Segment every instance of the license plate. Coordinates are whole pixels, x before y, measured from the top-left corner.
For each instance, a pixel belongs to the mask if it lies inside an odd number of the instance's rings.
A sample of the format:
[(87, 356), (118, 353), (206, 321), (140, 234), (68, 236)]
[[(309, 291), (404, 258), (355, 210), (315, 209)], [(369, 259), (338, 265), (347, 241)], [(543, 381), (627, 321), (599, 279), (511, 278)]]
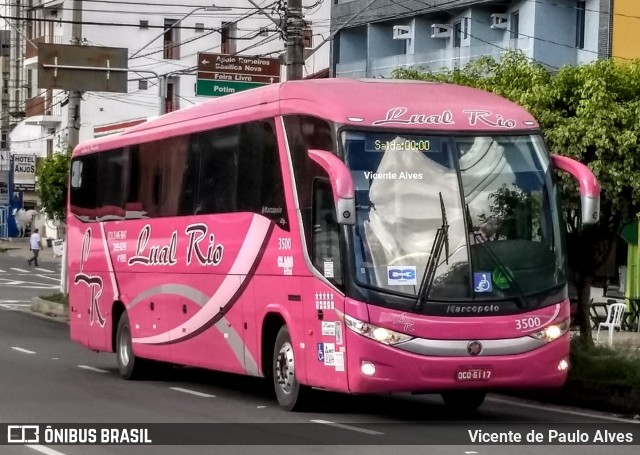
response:
[(492, 373), (491, 368), (484, 368), (472, 367), (470, 368), (459, 369), (456, 373), (456, 381), (466, 382), (467, 381), (486, 381), (491, 379)]

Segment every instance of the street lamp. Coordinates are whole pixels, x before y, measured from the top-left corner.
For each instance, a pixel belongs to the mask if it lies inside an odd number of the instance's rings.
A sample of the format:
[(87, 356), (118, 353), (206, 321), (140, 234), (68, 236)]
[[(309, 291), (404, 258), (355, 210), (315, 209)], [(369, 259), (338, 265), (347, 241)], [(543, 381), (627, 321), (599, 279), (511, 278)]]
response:
[(187, 18), (198, 11), (204, 10), (205, 11), (228, 11), (233, 9), (229, 7), (220, 7), (213, 5), (209, 6), (199, 7), (195, 8), (178, 20), (164, 29), (162, 33), (154, 38), (142, 47), (129, 57), (130, 60), (135, 57), (139, 54), (145, 49), (158, 39), (164, 36), (166, 32), (179, 24)]

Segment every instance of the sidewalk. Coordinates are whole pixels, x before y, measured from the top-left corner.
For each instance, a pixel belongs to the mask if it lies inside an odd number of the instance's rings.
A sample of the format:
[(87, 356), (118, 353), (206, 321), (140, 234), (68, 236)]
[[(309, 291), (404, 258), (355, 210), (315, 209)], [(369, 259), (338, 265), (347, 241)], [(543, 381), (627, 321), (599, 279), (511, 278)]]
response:
[[(640, 333), (633, 331), (614, 331), (613, 336), (613, 347), (616, 347), (624, 349), (632, 349), (640, 350)], [(608, 346), (608, 330), (602, 330), (598, 342), (596, 342), (596, 334), (597, 330), (593, 330), (592, 335), (595, 343), (598, 345)]]
[[(21, 257), (27, 259), (31, 258), (33, 255), (29, 247), (29, 238), (12, 238), (8, 240), (0, 240), (0, 252), (6, 250), (6, 254), (16, 257)], [(61, 262), (62, 258), (61, 256), (56, 257), (53, 253), (53, 248), (46, 247), (46, 241), (45, 246), (40, 249), (39, 260), (47, 262)]]

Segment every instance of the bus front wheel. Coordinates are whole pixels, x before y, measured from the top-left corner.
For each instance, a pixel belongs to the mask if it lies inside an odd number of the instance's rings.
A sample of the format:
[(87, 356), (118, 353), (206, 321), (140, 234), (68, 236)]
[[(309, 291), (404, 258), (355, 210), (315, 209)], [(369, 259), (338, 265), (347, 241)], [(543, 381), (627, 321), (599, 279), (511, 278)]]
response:
[(442, 392), (441, 396), (446, 406), (455, 412), (469, 413), (478, 409), (484, 402), (486, 395), (486, 391), (472, 390), (459, 390), (457, 391)]
[(116, 336), (116, 354), (119, 372), (122, 377), (129, 380), (139, 379), (143, 374), (144, 366), (145, 368), (144, 359), (136, 358), (133, 353), (132, 344), (132, 340), (130, 324), (126, 311), (119, 320)]
[(288, 411), (298, 411), (304, 408), (308, 403), (310, 391), (308, 387), (301, 384), (297, 381), (295, 374), (295, 357), (290, 335), (287, 326), (282, 326), (279, 331), (274, 345), (273, 366), (273, 377), (274, 387), (278, 402), (281, 407)]

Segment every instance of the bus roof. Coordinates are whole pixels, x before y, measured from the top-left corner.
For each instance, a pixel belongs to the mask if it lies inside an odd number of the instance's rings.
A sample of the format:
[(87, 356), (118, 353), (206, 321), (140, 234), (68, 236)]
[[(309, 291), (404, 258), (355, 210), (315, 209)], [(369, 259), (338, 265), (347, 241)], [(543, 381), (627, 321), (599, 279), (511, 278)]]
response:
[(406, 80), (330, 78), (277, 83), (212, 99), (199, 104), (164, 115), (132, 127), (117, 135), (109, 136), (84, 142), (76, 148), (75, 154), (80, 154), (204, 130), (212, 128), (212, 121), (221, 126), (280, 115), (299, 114), (321, 117), (338, 123), (364, 127), (398, 128), (461, 131), (487, 131), (500, 132), (537, 130), (538, 125), (534, 118), (525, 110), (514, 103), (488, 92), (472, 88), (450, 84)]

